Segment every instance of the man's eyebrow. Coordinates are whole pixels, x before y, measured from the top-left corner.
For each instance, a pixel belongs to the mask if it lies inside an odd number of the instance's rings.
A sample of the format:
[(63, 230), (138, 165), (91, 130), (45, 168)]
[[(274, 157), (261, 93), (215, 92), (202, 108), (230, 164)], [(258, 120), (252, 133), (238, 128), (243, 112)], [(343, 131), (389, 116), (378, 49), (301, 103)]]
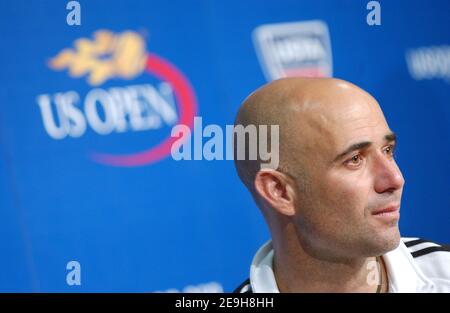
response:
[(397, 141), (397, 137), (395, 133), (392, 132), (386, 135), (385, 136), (385, 140), (388, 142)]
[[(373, 143), (369, 141), (364, 141), (357, 143), (353, 144), (337, 156), (334, 160), (334, 162), (338, 161), (340, 159), (351, 152), (369, 147)], [(386, 142), (392, 142), (397, 140), (397, 137), (395, 133), (391, 132), (392, 133), (386, 134), (384, 138)]]

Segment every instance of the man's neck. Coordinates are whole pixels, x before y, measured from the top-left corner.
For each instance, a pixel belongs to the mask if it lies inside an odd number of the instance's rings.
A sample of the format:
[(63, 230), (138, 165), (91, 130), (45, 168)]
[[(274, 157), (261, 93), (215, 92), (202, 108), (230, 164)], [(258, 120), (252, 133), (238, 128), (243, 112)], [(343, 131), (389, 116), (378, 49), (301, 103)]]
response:
[[(369, 262), (376, 262), (376, 257), (362, 258), (357, 258), (339, 261), (320, 260), (305, 253), (298, 249), (287, 249), (284, 252), (282, 248), (274, 246), (273, 270), (280, 292), (376, 292), (378, 288), (378, 283), (380, 275), (382, 284), (381, 292), (387, 292), (387, 275), (382, 261), (377, 267), (376, 264), (369, 265)], [(297, 251), (297, 253), (292, 253), (292, 251)]]

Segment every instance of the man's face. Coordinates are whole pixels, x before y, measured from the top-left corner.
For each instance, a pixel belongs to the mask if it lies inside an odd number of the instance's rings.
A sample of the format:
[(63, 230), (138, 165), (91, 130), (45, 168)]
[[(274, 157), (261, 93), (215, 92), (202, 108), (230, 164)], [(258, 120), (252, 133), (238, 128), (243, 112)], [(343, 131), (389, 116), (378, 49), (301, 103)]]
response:
[[(333, 106), (318, 105), (309, 109), (301, 126), (301, 138), (298, 146), (301, 151), (302, 167), (307, 174), (306, 185), (298, 191), (298, 197), (296, 221), (298, 231), (307, 247), (315, 247), (310, 251), (318, 256), (341, 258), (381, 255), (397, 247), (400, 239), (398, 227), (399, 211), (404, 179), (393, 157), (395, 146), (395, 136), (388, 126), (381, 110), (373, 98), (365, 94), (349, 95), (345, 93), (333, 101)], [(395, 211), (376, 214), (385, 209)]]

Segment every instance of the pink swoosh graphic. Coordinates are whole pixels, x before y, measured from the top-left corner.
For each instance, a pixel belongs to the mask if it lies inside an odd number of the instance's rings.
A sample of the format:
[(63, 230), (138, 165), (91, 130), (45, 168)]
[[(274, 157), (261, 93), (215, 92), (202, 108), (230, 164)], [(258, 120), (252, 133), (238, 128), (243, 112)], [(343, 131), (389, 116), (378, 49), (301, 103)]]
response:
[[(177, 124), (183, 124), (192, 128), (197, 109), (195, 96), (192, 88), (190, 84), (183, 74), (170, 63), (157, 55), (149, 54), (147, 59), (146, 70), (159, 79), (168, 82), (173, 89), (178, 104), (180, 118)], [(159, 161), (170, 155), (172, 144), (179, 138), (174, 138), (170, 136), (156, 146), (144, 151), (131, 154), (124, 154), (120, 155), (92, 152), (89, 156), (95, 161), (107, 165), (129, 167), (147, 165)]]

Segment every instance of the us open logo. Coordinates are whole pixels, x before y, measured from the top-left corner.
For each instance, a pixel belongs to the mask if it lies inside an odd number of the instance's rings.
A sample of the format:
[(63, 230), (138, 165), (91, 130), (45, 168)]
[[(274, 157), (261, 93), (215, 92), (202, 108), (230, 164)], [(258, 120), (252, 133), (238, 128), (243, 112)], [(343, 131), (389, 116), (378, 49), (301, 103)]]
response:
[(261, 25), (254, 30), (253, 35), (253, 40), (259, 60), (266, 78), (269, 81), (287, 77), (332, 77), (332, 59), (330, 39), (327, 24), (321, 21), (316, 20), (313, 21), (272, 24)]
[[(48, 61), (48, 66), (55, 71), (66, 70), (70, 78), (85, 78), (88, 85), (94, 87), (83, 93), (77, 90), (39, 94), (36, 98), (45, 131), (54, 140), (62, 140), (80, 138), (86, 135), (93, 136), (106, 136), (110, 135), (123, 136), (130, 133), (140, 133), (159, 134), (160, 140), (150, 146), (129, 153), (91, 150), (87, 153), (89, 158), (99, 163), (114, 166), (140, 166), (160, 161), (171, 154), (171, 148), (176, 138), (171, 137), (170, 130), (174, 124), (182, 124), (192, 128), (197, 109), (195, 94), (188, 80), (174, 65), (157, 55), (146, 51), (144, 38), (139, 34), (131, 31), (116, 33), (106, 30), (99, 30), (94, 35), (94, 39), (80, 38), (74, 42), (74, 48), (64, 49)], [(128, 148), (119, 137), (114, 137), (113, 144), (121, 146), (122, 150)], [(122, 85), (120, 81), (135, 80), (133, 85)], [(160, 135), (165, 129), (167, 133), (165, 137)], [(109, 86), (105, 89), (104, 84), (110, 80)]]

